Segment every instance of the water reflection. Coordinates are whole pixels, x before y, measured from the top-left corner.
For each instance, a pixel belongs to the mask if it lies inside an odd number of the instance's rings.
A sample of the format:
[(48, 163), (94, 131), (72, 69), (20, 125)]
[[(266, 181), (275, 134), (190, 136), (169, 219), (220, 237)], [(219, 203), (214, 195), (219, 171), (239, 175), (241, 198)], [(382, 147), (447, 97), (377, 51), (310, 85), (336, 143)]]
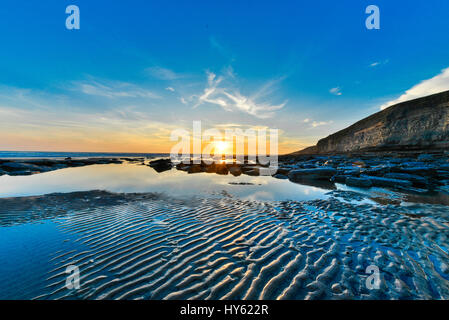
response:
[(310, 186), (295, 184), (287, 180), (281, 180), (266, 176), (250, 176), (244, 175), (237, 177), (230, 175), (222, 175), (202, 173), (190, 174), (174, 169), (158, 173), (154, 169), (144, 165), (126, 163), (122, 164), (95, 165), (83, 167), (63, 169), (31, 176), (0, 176), (0, 197), (12, 197), (42, 195), (52, 193), (62, 193), (78, 191), (103, 190), (122, 193), (161, 192), (174, 196), (195, 196), (219, 194), (224, 191), (231, 196), (246, 199), (267, 201), (274, 200), (306, 200), (326, 198), (325, 194), (329, 186), (316, 185)]

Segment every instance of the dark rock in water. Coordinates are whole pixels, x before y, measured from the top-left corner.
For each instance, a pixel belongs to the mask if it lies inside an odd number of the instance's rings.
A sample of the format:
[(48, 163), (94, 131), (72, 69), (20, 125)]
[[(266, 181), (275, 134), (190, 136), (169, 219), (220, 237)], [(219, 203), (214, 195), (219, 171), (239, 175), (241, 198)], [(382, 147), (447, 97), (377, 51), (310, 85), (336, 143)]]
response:
[(195, 173), (199, 173), (203, 171), (203, 170), (200, 164), (194, 164), (192, 165), (188, 168), (187, 172), (191, 174)]
[(64, 163), (64, 161), (55, 160), (47, 159), (30, 159), (26, 160), (26, 163), (33, 164), (39, 166), (43, 166), (52, 167), (58, 164)]
[(254, 170), (256, 168), (253, 164), (252, 166), (250, 165), (246, 166), (241, 167), (241, 171), (244, 173), (248, 171)]
[(445, 164), (439, 164), (436, 169), (439, 170), (445, 171), (449, 171), (449, 163)]
[[(449, 150), (449, 144), (449, 95), (449, 90), (440, 93), (394, 105), (357, 122), (349, 127), (320, 140), (315, 147), (309, 148), (294, 153), (291, 155), (334, 153), (363, 152), (369, 151), (378, 152), (382, 151), (425, 150)], [(422, 160), (428, 160), (430, 156), (426, 155)]]
[(204, 172), (209, 173), (216, 173), (217, 169), (217, 166), (216, 168), (215, 163), (211, 163), (213, 164), (207, 165), (204, 167)]
[(298, 169), (290, 171), (288, 175), (288, 178), (293, 181), (296, 182), (304, 180), (328, 180), (337, 173), (337, 169), (330, 167), (318, 167), (320, 168), (308, 169)]
[(19, 175), (24, 174), (28, 175), (29, 174), (25, 172), (30, 172), (30, 174), (33, 172), (40, 172), (42, 171), (41, 167), (37, 166), (33, 164), (16, 162), (8, 162), (1, 164), (2, 169), (8, 172), (12, 175), (11, 173), (16, 173), (13, 175)]
[(417, 159), (419, 161), (432, 161), (434, 157), (432, 156), (434, 155), (428, 154), (420, 154)]
[(240, 176), (242, 173), (241, 168), (238, 166), (233, 166), (229, 167), (229, 172), (234, 176)]
[(254, 169), (244, 171), (244, 174), (251, 176), (259, 176), (260, 174), (259, 169), (255, 168), (252, 168)]
[(224, 164), (218, 164), (214, 165), (216, 166), (216, 173), (222, 175), (227, 175), (229, 172), (228, 167)]
[(172, 168), (172, 164), (170, 159), (157, 159), (159, 160), (150, 161), (149, 166), (159, 173), (173, 169)]
[[(44, 167), (46, 168), (50, 168), (51, 170), (55, 170), (67, 168), (68, 167), (67, 164), (61, 163), (57, 164), (56, 164), (51, 167)], [(41, 168), (43, 168), (42, 165)]]
[(373, 186), (384, 187), (393, 187), (393, 188), (398, 186), (403, 187), (412, 187), (412, 182), (406, 180), (394, 179), (379, 177), (362, 175), (361, 174), (361, 178), (367, 179), (371, 180)]
[(119, 159), (130, 162), (139, 162), (144, 161), (144, 158), (140, 157), (141, 158), (129, 158), (123, 157)]
[(392, 170), (392, 167), (385, 165), (379, 165), (374, 167), (366, 169), (364, 173), (371, 176), (382, 176)]
[(316, 164), (306, 163), (304, 164), (303, 164), (299, 167), (306, 169), (312, 169), (317, 167), (317, 165)]
[(179, 170), (188, 172), (187, 171), (190, 169), (190, 165), (179, 164), (175, 167)]
[(332, 177), (331, 177), (330, 181), (333, 182), (342, 183), (346, 183), (346, 179), (349, 177), (345, 175), (336, 174), (338, 175), (336, 175)]
[(436, 175), (437, 172), (435, 168), (430, 166), (423, 166), (419, 167), (402, 167), (394, 169), (393, 171), (401, 173), (413, 174), (416, 175), (429, 176)]
[(157, 159), (159, 160), (154, 160), (149, 162), (149, 166), (151, 167), (163, 165), (168, 165), (170, 164), (171, 166), (171, 160), (169, 159)]
[(117, 159), (99, 158), (91, 158), (89, 159), (67, 160), (36, 159), (18, 160), (0, 160), (0, 169), (7, 172), (8, 174), (16, 176), (21, 175), (27, 175), (39, 173), (47, 172), (55, 170), (62, 169), (69, 167), (80, 167), (89, 165), (100, 164), (120, 164), (123, 162)]
[(383, 177), (387, 178), (403, 180), (411, 181), (414, 185), (421, 186), (427, 186), (429, 183), (428, 179), (425, 178), (421, 176), (404, 173), (388, 173)]
[(38, 168), (38, 167), (32, 164), (29, 164), (17, 162), (8, 162), (4, 163), (0, 166), (5, 170), (9, 171), (13, 171), (26, 170), (31, 168), (35, 169)]
[(348, 177), (347, 176), (345, 183), (349, 186), (359, 187), (368, 188), (372, 186), (373, 184), (371, 180), (367, 178)]
[(0, 169), (0, 176), (7, 174), (8, 173)]
[(360, 173), (366, 170), (358, 167), (339, 167), (338, 169), (337, 167), (338, 173), (339, 175), (343, 175), (356, 176), (360, 175)]
[(288, 173), (293, 169), (286, 167), (280, 167), (277, 169), (277, 173), (284, 175), (288, 175)]
[(272, 177), (279, 179), (288, 179), (288, 177), (286, 175), (279, 173), (276, 174)]
[(305, 179), (300, 181), (295, 181), (289, 180), (291, 181), (299, 184), (302, 185), (310, 186), (320, 188), (322, 189), (335, 190), (337, 189), (335, 183), (327, 180), (314, 180), (310, 179), (310, 180)]
[(21, 176), (32, 175), (33, 173), (29, 170), (18, 170), (16, 171), (12, 171), (8, 173), (8, 175), (13, 176)]
[(254, 183), (242, 182), (229, 182), (230, 185), (254, 185)]
[(68, 157), (63, 160), (69, 161), (67, 160), (72, 160), (72, 157)]

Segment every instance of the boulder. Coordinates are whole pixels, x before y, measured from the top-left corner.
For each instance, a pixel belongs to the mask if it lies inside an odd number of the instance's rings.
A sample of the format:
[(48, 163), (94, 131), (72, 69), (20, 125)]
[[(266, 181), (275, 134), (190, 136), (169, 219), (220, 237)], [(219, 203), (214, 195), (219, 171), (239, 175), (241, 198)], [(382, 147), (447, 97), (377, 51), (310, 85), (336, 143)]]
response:
[(180, 164), (179, 164), (175, 167), (179, 170), (184, 171), (188, 171), (190, 167), (190, 165)]
[(374, 176), (382, 176), (387, 173), (391, 171), (389, 170), (392, 170), (392, 167), (387, 165), (380, 165), (369, 168), (367, 168), (365, 172), (367, 175)]
[(404, 180), (410, 181), (415, 185), (422, 186), (426, 186), (429, 182), (427, 179), (421, 176), (411, 174), (403, 173), (387, 173), (384, 177), (386, 178)]
[(441, 164), (437, 166), (437, 170), (445, 171), (449, 171), (449, 163), (447, 164)]
[(215, 165), (216, 169), (216, 174), (225, 175), (226, 175), (230, 172), (229, 171), (226, 165), (224, 164), (217, 164)]
[(287, 176), (283, 174), (278, 173), (276, 174), (272, 177), (279, 179), (288, 179), (288, 178)]
[(12, 171), (8, 173), (8, 175), (13, 176), (21, 176), (32, 175), (32, 172), (29, 170), (19, 170), (17, 171)]
[(253, 169), (245, 171), (244, 174), (251, 176), (259, 176), (259, 169), (257, 168), (253, 168)]
[(229, 167), (229, 172), (234, 176), (240, 176), (242, 173), (241, 168), (238, 166), (233, 166)]
[(198, 173), (202, 172), (203, 170), (200, 164), (194, 164), (190, 166), (187, 171), (189, 174)]
[(396, 170), (393, 170), (396, 172), (412, 174), (416, 175), (429, 176), (436, 175), (436, 168), (435, 168), (431, 166), (420, 166), (416, 167), (401, 167)]
[(16, 162), (6, 162), (1, 165), (4, 170), (9, 171), (31, 170), (38, 170), (41, 169), (37, 166), (33, 164), (24, 163)]
[(405, 180), (386, 178), (382, 177), (370, 176), (362, 175), (360, 178), (370, 179), (372, 183), (373, 186), (382, 187), (399, 187), (397, 186), (404, 187), (412, 187), (412, 182)]
[(432, 156), (434, 155), (428, 154), (420, 154), (417, 158), (418, 161), (422, 161), (426, 162), (428, 161), (432, 161), (434, 157)]
[(338, 174), (334, 176), (330, 179), (331, 182), (344, 183), (345, 183), (348, 176)]
[(288, 177), (291, 181), (295, 182), (303, 180), (328, 180), (337, 173), (337, 169), (330, 167), (318, 167), (320, 168), (306, 169), (299, 169), (293, 170), (289, 172)]
[(288, 167), (280, 167), (277, 169), (277, 173), (284, 175), (288, 175), (288, 174), (292, 169)]
[(159, 173), (173, 169), (172, 168), (172, 164), (170, 159), (160, 159), (158, 160), (150, 161), (149, 164), (149, 166)]
[(373, 184), (370, 179), (366, 178), (348, 177), (347, 176), (345, 183), (349, 186), (359, 187), (368, 188), (372, 186)]

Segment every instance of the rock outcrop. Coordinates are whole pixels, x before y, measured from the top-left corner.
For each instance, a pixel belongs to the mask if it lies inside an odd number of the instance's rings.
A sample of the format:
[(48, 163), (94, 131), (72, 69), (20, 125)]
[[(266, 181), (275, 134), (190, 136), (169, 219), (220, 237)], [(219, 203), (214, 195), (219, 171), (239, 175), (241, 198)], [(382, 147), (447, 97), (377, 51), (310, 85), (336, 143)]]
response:
[(357, 122), (349, 127), (318, 141), (317, 145), (293, 154), (318, 154), (364, 152), (405, 151), (449, 150), (449, 90), (440, 93), (394, 105)]

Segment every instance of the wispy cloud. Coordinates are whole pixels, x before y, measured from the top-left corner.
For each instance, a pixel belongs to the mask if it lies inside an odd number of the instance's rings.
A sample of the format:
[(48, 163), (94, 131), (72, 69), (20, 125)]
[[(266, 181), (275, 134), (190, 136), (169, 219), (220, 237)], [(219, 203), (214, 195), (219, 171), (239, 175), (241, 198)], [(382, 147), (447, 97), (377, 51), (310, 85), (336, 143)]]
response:
[(321, 126), (324, 126), (329, 125), (333, 123), (333, 121), (314, 121), (311, 123), (311, 127), (314, 128)]
[(88, 81), (74, 82), (75, 90), (78, 90), (85, 94), (89, 95), (105, 97), (110, 98), (149, 98), (156, 99), (160, 98), (160, 96), (146, 89), (136, 85), (127, 82), (111, 81), (92, 80)]
[(303, 120), (303, 122), (310, 125), (309, 129), (310, 128), (315, 128), (317, 127), (329, 125), (333, 123), (333, 121), (317, 121), (307, 118)]
[(172, 87), (167, 87), (166, 90), (169, 91), (173, 92), (176, 90)]
[(389, 61), (389, 59), (385, 59), (387, 60), (380, 61), (376, 61), (370, 64), (369, 67), (373, 68), (376, 67), (387, 64)]
[(408, 90), (398, 98), (388, 102), (382, 105), (379, 109), (383, 110), (393, 105), (406, 101), (426, 96), (444, 91), (449, 90), (449, 67), (444, 69), (437, 75), (432, 78), (422, 81)]
[(275, 87), (283, 78), (276, 79), (268, 82), (253, 94), (248, 96), (242, 94), (232, 81), (236, 79), (233, 72), (228, 69), (224, 75), (218, 76), (212, 72), (207, 72), (207, 85), (202, 94), (193, 96), (189, 99), (195, 101), (194, 108), (206, 103), (217, 105), (230, 112), (235, 111), (241, 111), (262, 119), (273, 117), (275, 111), (283, 108), (288, 101), (276, 105), (267, 101), (267, 97), (273, 93)]
[(341, 88), (339, 87), (333, 87), (335, 88), (331, 88), (329, 91), (330, 93), (338, 96), (342, 95)]
[(161, 67), (155, 66), (156, 67), (151, 67), (146, 69), (146, 72), (153, 77), (162, 80), (175, 80), (180, 79), (184, 77), (184, 75), (175, 72), (169, 69)]

